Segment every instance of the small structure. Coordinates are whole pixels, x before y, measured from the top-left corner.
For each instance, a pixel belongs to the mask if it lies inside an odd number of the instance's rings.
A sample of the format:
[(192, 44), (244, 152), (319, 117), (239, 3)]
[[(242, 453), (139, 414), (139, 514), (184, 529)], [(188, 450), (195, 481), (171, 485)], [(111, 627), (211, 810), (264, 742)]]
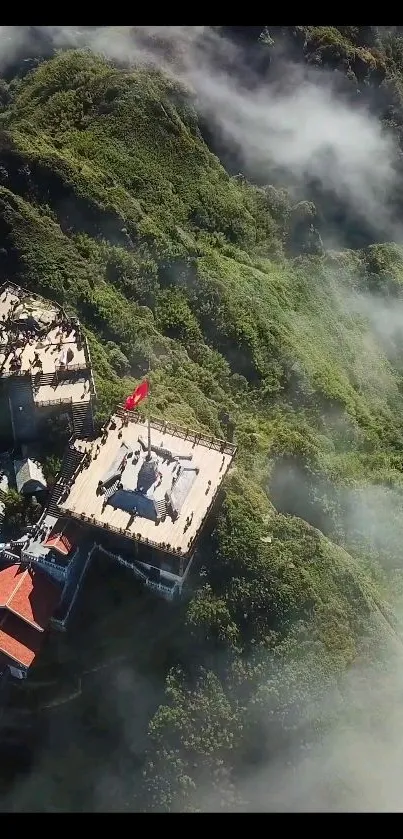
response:
[(39, 568), (62, 585), (66, 583), (73, 566), (75, 557), (80, 545), (85, 538), (85, 533), (78, 523), (68, 519), (59, 518), (45, 513), (22, 549), (22, 557), (23, 561)]
[(62, 556), (67, 558), (70, 554), (75, 546), (74, 541), (74, 535), (77, 536), (77, 527), (74, 527), (73, 523), (62, 519), (58, 519), (54, 527), (50, 533), (42, 543), (43, 547), (52, 549)]
[(40, 465), (28, 457), (23, 460), (18, 460), (14, 461), (14, 465), (17, 489), (23, 495), (31, 495), (47, 490), (47, 483)]
[(0, 569), (0, 671), (8, 666), (13, 676), (20, 679), (26, 678), (29, 668), (33, 663), (41, 647), (44, 633), (61, 598), (61, 587), (38, 569), (27, 569), (18, 564), (13, 564)]

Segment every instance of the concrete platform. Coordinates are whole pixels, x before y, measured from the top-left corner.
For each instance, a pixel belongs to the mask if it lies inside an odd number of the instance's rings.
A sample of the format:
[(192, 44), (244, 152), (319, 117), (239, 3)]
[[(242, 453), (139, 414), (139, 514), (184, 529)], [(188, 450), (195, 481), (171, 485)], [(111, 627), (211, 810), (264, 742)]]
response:
[[(118, 458), (123, 445), (133, 452), (140, 449), (139, 437), (147, 441), (147, 424), (138, 416), (127, 413), (127, 426), (119, 415), (112, 418), (112, 424), (116, 424), (115, 429), (108, 427), (106, 441), (102, 443), (101, 438), (85, 446), (90, 458), (88, 465), (82, 466), (60, 508), (63, 514), (71, 515), (79, 519), (82, 515), (94, 525), (101, 527), (107, 526), (128, 538), (147, 543), (164, 551), (186, 556), (190, 554), (206, 517), (235, 455), (236, 447), (229, 443), (212, 438), (204, 438), (194, 432), (189, 432), (179, 427), (156, 420), (151, 420), (152, 434), (152, 444), (182, 457), (191, 456), (191, 461), (187, 461), (197, 472), (185, 497), (178, 517), (174, 522), (168, 514), (164, 521), (155, 521), (118, 509), (105, 502), (105, 495), (97, 495), (97, 488)], [(166, 490), (172, 486), (172, 476), (179, 462), (158, 456), (158, 491), (162, 497)], [(145, 457), (142, 449), (137, 465), (130, 459), (127, 464), (128, 474), (122, 473), (122, 483), (129, 484), (135, 491), (139, 472)], [(186, 527), (186, 520), (190, 517), (191, 524)], [(156, 490), (152, 486), (148, 492)]]
[(34, 387), (34, 401), (36, 405), (47, 404), (53, 401), (70, 403), (68, 402), (86, 403), (90, 402), (91, 394), (88, 385), (90, 380), (86, 379), (81, 379), (74, 381), (65, 380), (61, 382), (57, 382), (55, 386), (49, 385), (43, 385), (36, 389)]
[[(67, 369), (78, 369), (87, 367), (87, 361), (84, 343), (79, 340), (76, 330), (70, 326), (57, 323), (61, 310), (50, 302), (45, 300), (39, 296), (5, 283), (0, 289), (0, 376), (9, 374), (13, 357), (12, 349), (16, 348), (16, 356), (21, 362), (19, 373), (35, 373), (40, 369), (38, 365), (34, 365), (35, 357), (42, 363), (42, 373), (47, 374), (53, 373), (60, 365)], [(29, 313), (39, 325), (42, 333), (28, 339), (24, 333), (24, 319)], [(10, 320), (14, 323), (21, 322), (20, 334), (15, 337), (11, 347), (6, 348)], [(15, 345), (21, 340), (21, 346)], [(69, 359), (64, 358), (68, 352)]]

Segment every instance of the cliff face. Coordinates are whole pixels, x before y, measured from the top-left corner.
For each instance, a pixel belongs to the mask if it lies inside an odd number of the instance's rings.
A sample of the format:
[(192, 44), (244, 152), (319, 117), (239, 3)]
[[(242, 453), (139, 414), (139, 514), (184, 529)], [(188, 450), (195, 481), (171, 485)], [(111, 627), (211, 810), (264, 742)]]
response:
[[(234, 422), (239, 455), (213, 535), (200, 554), (206, 568), (181, 616), (164, 615), (163, 673), (180, 660), (184, 673), (169, 676), (166, 700), (152, 722), (146, 777), (148, 804), (165, 809), (238, 805), (240, 795), (257, 807), (242, 780), (245, 767), (316, 739), (328, 721), (320, 700), (358, 660), (367, 662), (397, 638), (398, 614), (394, 609), (399, 580), (402, 528), (402, 305), (403, 251), (399, 243), (402, 38), (398, 27), (214, 27), (199, 34), (200, 27), (140, 27), (106, 36), (102, 27), (81, 28), (80, 43), (91, 50), (64, 49), (49, 58), (55, 47), (66, 46), (66, 35), (23, 31), (16, 54), (9, 42), (0, 89), (0, 276), (36, 290), (77, 312), (88, 334), (97, 382), (100, 422), (144, 373), (151, 353), (156, 396), (152, 409), (169, 419), (225, 436), (224, 413)], [(107, 633), (117, 634), (112, 615)]]

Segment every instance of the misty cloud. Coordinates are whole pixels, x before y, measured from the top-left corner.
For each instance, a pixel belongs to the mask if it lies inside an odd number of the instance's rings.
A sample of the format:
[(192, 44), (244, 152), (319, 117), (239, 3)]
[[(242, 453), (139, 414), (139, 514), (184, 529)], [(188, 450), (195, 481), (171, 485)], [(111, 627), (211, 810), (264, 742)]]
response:
[[(0, 27), (0, 66), (8, 62), (23, 44), (27, 47), (41, 34), (57, 48), (86, 46), (120, 63), (152, 63), (168, 71), (193, 90), (199, 111), (211, 121), (225, 140), (235, 145), (250, 169), (269, 181), (272, 173), (279, 168), (301, 184), (312, 178), (317, 179), (325, 190), (343, 200), (374, 229), (387, 229), (396, 240), (398, 232), (388, 207), (396, 176), (397, 152), (393, 139), (367, 110), (347, 103), (333, 89), (329, 75), (323, 72), (307, 75), (306, 69), (284, 62), (283, 82), (251, 81), (248, 67), (242, 66), (239, 51), (212, 27), (173, 26), (129, 27)], [(241, 77), (250, 82), (244, 86)]]
[(349, 306), (350, 311), (367, 319), (372, 330), (388, 353), (393, 352), (396, 348), (397, 344), (403, 345), (403, 299), (400, 299), (395, 296), (388, 298), (384, 296), (366, 293), (352, 296), (344, 303)]
[[(269, 180), (272, 171), (281, 168), (303, 185), (309, 178), (317, 178), (325, 189), (346, 202), (376, 230), (386, 228), (395, 239), (400, 233), (388, 209), (396, 175), (397, 151), (393, 140), (365, 108), (353, 108), (333, 89), (328, 76), (317, 72), (313, 76), (290, 64), (285, 65), (286, 83), (243, 83), (233, 67), (237, 51), (210, 27), (127, 27), (53, 27), (0, 27), (0, 67), (7, 67), (22, 50), (34, 49), (39, 32), (56, 48), (86, 46), (121, 63), (151, 63), (168, 70), (192, 90), (200, 112), (212, 121), (225, 140), (236, 145), (250, 168)], [(390, 668), (385, 672), (369, 668), (350, 674), (341, 692), (329, 696), (318, 711), (321, 718), (337, 718), (321, 741), (306, 751), (299, 746), (287, 760), (272, 762), (249, 774), (240, 787), (248, 810), (292, 812), (300, 810), (403, 810), (401, 741), (403, 733), (403, 656), (387, 649), (385, 655)], [(402, 541), (401, 498), (378, 487), (361, 492), (350, 492), (344, 496), (347, 534), (367, 533), (368, 543), (381, 551), (392, 541), (395, 556)], [(109, 686), (108, 714), (118, 717), (119, 737), (115, 746), (142, 753), (146, 746), (144, 735), (148, 708), (143, 707), (138, 683), (149, 696), (150, 688), (139, 681), (138, 674), (124, 671)], [(365, 295), (358, 297), (357, 310), (385, 340), (392, 340), (403, 323), (403, 310)], [(57, 757), (41, 757), (37, 774), (17, 798), (14, 809), (22, 809), (28, 799), (57, 795)], [(122, 804), (129, 796), (128, 768), (120, 777), (116, 759), (112, 767), (101, 768), (93, 792), (98, 803), (107, 800), (117, 787)], [(72, 717), (70, 739), (76, 746), (86, 727)], [(197, 792), (197, 803), (204, 811), (212, 807), (208, 792), (202, 787)], [(340, 722), (339, 711), (349, 702), (351, 706)], [(59, 809), (71, 804), (66, 790)], [(286, 478), (302, 494), (293, 473)], [(74, 752), (70, 757), (73, 773), (78, 763)]]
[(354, 110), (337, 97), (326, 83), (322, 86), (297, 76), (292, 90), (284, 91), (272, 89), (243, 92), (233, 89), (228, 78), (207, 75), (194, 70), (190, 77), (198, 93), (201, 106), (218, 125), (226, 138), (236, 142), (249, 165), (261, 174), (280, 167), (298, 179), (317, 178), (323, 187), (346, 201), (376, 229), (387, 223), (386, 202), (394, 181), (396, 152), (391, 138), (382, 132), (381, 126), (366, 111)]
[[(304, 738), (296, 734), (295, 742), (286, 755), (274, 760), (248, 777), (241, 786), (242, 797), (249, 802), (248, 810), (291, 812), (401, 812), (403, 808), (403, 753), (401, 747), (403, 732), (403, 646), (391, 630), (384, 633), (382, 653), (378, 665), (361, 664), (355, 667), (341, 679), (340, 683), (327, 693), (315, 708), (311, 722), (315, 727), (315, 719), (320, 720), (323, 734), (314, 741), (304, 743)], [(380, 625), (375, 631), (381, 633)]]

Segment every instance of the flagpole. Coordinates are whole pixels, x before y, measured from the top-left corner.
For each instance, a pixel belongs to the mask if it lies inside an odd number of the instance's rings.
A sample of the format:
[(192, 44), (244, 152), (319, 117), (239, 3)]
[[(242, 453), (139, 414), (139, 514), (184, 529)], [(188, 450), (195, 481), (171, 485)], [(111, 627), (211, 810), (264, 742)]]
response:
[(148, 454), (147, 459), (151, 461), (151, 427), (150, 422), (151, 412), (150, 395), (151, 391), (150, 382), (150, 374), (151, 362), (150, 355), (149, 353), (148, 364), (148, 384), (149, 388), (148, 393)]

